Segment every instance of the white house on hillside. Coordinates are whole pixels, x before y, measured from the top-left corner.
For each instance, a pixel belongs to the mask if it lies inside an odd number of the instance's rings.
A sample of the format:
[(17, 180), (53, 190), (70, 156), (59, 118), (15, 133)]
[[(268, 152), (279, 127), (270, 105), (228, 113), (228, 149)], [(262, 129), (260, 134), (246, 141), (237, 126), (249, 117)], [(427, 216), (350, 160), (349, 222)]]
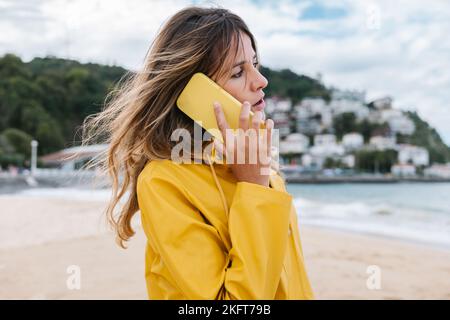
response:
[(387, 120), (390, 128), (392, 132), (397, 133), (399, 133), (403, 135), (409, 135), (413, 134), (415, 130), (415, 126), (413, 121), (407, 117), (403, 115), (398, 117), (393, 117)]
[(450, 177), (450, 163), (446, 163), (448, 164), (435, 164), (430, 167), (425, 169), (424, 172), (425, 176), (434, 177), (444, 178), (449, 179)]
[(382, 122), (387, 121), (392, 118), (397, 117), (401, 117), (403, 114), (401, 110), (397, 109), (392, 109), (392, 108), (390, 109), (386, 109), (380, 110), (380, 121)]
[(282, 138), (286, 136), (290, 133), (290, 123), (289, 114), (285, 112), (281, 111), (275, 111), (271, 116), (272, 121), (273, 120), (274, 124), (274, 128), (278, 130), (279, 134), (279, 137)]
[(310, 148), (310, 152), (313, 156), (326, 158), (327, 157), (341, 156), (344, 155), (345, 151), (343, 146), (336, 143), (336, 136), (332, 134), (325, 134), (319, 135), (314, 136), (314, 146)]
[(412, 164), (416, 166), (429, 166), (429, 152), (424, 148), (412, 145), (403, 144), (398, 146), (398, 160), (400, 164)]
[(369, 144), (379, 150), (394, 149), (396, 148), (396, 140), (395, 136), (391, 137), (378, 136), (374, 136), (370, 138)]
[(309, 111), (309, 114), (317, 114), (322, 112), (322, 111), (325, 107), (326, 103), (324, 99), (320, 98), (304, 98), (299, 105), (295, 106), (297, 107), (305, 109)]
[(396, 176), (411, 176), (415, 175), (416, 171), (416, 169), (414, 165), (406, 164), (396, 164), (392, 166), (391, 167), (391, 173)]
[(310, 135), (313, 135), (331, 127), (333, 123), (333, 117), (331, 109), (329, 105), (327, 105), (325, 100), (321, 98), (305, 98), (298, 104), (294, 106), (294, 114), (296, 123), (296, 131), (299, 132)]
[(264, 99), (266, 104), (265, 112), (269, 114), (273, 113), (274, 112), (286, 112), (290, 111), (292, 105), (292, 101), (289, 99), (273, 97), (268, 98)]
[(364, 104), (366, 96), (366, 91), (350, 90), (332, 89), (331, 96), (332, 94), (332, 100), (347, 100), (358, 101)]
[(288, 135), (285, 140), (281, 141), (280, 142), (280, 154), (293, 153), (303, 153), (307, 151), (308, 150), (309, 142), (309, 138), (306, 136), (302, 134), (298, 133), (293, 133), (289, 135)]
[(351, 154), (347, 155), (345, 155), (341, 160), (347, 167), (352, 168), (355, 166), (355, 156)]
[(392, 98), (390, 97), (385, 97), (377, 99), (371, 102), (376, 109), (380, 110), (385, 109), (391, 109), (392, 107)]
[(369, 114), (369, 109), (363, 103), (359, 101), (349, 100), (333, 100), (330, 102), (330, 106), (332, 110), (334, 115), (338, 115), (344, 113), (354, 113), (356, 117), (358, 120), (362, 120), (368, 118)]
[(378, 123), (384, 122), (388, 123), (391, 130), (395, 133), (399, 133), (405, 135), (409, 135), (414, 134), (415, 126), (412, 120), (404, 114), (401, 110), (397, 109), (385, 109), (379, 111), (379, 116)]
[(336, 143), (336, 136), (332, 134), (323, 134), (321, 135), (315, 135), (314, 138), (314, 146), (318, 146), (335, 145)]
[(107, 149), (108, 145), (106, 144), (96, 144), (98, 145), (77, 146), (65, 149), (49, 154), (43, 156), (39, 158), (45, 165), (70, 171), (75, 170), (80, 168), (87, 162), (93, 158), (99, 155)]
[(358, 133), (354, 132), (353, 133), (349, 133), (344, 135), (342, 139), (342, 144), (346, 150), (354, 150), (359, 148), (363, 146), (364, 144), (364, 139), (362, 135)]

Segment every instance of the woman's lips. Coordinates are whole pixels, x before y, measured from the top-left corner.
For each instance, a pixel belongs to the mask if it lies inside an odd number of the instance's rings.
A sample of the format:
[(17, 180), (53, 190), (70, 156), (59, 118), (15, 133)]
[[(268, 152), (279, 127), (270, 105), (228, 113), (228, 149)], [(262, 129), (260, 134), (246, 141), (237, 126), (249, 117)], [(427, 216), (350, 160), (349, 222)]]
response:
[(253, 108), (257, 111), (262, 111), (265, 107), (265, 103), (264, 99), (261, 99), (258, 103), (253, 106)]

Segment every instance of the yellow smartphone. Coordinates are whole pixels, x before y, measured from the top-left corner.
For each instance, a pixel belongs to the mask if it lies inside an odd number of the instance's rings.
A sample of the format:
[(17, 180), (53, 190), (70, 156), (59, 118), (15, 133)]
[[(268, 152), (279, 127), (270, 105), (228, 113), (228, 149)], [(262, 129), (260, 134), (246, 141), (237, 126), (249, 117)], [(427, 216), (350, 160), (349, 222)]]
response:
[[(226, 91), (215, 82), (203, 73), (198, 72), (193, 75), (179, 96), (176, 102), (178, 108), (212, 135), (223, 143), (224, 141), (221, 133), (218, 127), (213, 106), (214, 101), (218, 101), (222, 107), (225, 117), (230, 128), (235, 130), (239, 128), (239, 118), (242, 104), (234, 97)], [(266, 128), (262, 120), (260, 127), (261, 129)], [(253, 115), (253, 111), (250, 111), (250, 122)]]

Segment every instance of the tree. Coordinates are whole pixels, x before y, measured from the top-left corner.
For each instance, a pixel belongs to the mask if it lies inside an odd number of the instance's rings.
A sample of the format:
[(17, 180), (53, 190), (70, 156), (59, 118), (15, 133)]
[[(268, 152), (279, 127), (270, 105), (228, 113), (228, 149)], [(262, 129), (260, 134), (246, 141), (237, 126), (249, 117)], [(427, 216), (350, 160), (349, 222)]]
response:
[(437, 131), (433, 128), (426, 122), (421, 119), (416, 112), (411, 112), (409, 111), (405, 114), (414, 122), (415, 130), (412, 135), (408, 136), (397, 134), (397, 141), (400, 143), (406, 143), (416, 145), (424, 148), (428, 150), (430, 158), (430, 163), (443, 163), (450, 162), (450, 148), (442, 140), (440, 136)]
[(22, 166), (24, 165), (24, 161), (30, 156), (31, 143), (32, 137), (22, 131), (14, 128), (9, 128), (0, 133), (0, 164), (3, 168), (9, 165)]
[(341, 140), (344, 134), (352, 132), (357, 131), (358, 127), (356, 122), (356, 118), (355, 114), (350, 112), (346, 112), (338, 115), (334, 117), (333, 124), (334, 129), (338, 140)]
[(12, 128), (8, 128), (1, 133), (1, 135), (5, 141), (7, 145), (12, 146), (13, 150), (9, 149), (8, 152), (14, 152), (22, 154), (26, 157), (29, 157), (31, 152), (31, 145), (32, 137), (26, 133), (18, 129)]
[(377, 151), (367, 150), (360, 150), (355, 153), (355, 168), (363, 172), (380, 173), (389, 173), (392, 165), (394, 165), (397, 161), (397, 157), (398, 153), (394, 150)]

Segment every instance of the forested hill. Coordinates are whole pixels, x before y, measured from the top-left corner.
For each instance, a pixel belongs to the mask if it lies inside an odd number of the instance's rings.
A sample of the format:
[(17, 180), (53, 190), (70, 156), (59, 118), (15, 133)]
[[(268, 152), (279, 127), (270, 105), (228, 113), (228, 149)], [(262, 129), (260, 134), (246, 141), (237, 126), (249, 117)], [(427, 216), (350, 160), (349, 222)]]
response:
[[(8, 54), (0, 58), (0, 132), (13, 128), (17, 129), (39, 141), (39, 154), (45, 154), (60, 149), (73, 143), (75, 130), (82, 122), (86, 116), (99, 110), (107, 92), (113, 85), (127, 71), (120, 67), (103, 66), (96, 64), (82, 64), (77, 61), (53, 58), (36, 58), (28, 63), (24, 63), (16, 56)], [(21, 132), (14, 132), (15, 135)]]
[[(26, 64), (18, 57), (11, 54), (5, 54), (0, 60), (0, 163), (15, 162), (21, 163), (21, 159), (29, 157), (30, 150), (28, 141), (33, 138), (39, 141), (38, 151), (40, 155), (61, 149), (79, 141), (80, 136), (75, 134), (86, 116), (100, 110), (106, 95), (114, 85), (127, 71), (123, 67), (102, 65), (89, 63), (83, 64), (73, 60), (60, 59), (54, 57), (36, 58)], [(303, 76), (299, 76), (288, 70), (277, 72), (263, 67), (263, 73), (269, 77), (273, 83), (266, 91), (267, 96), (275, 93), (300, 99), (310, 93), (318, 96), (329, 97), (327, 90), (313, 79)]]
[[(75, 136), (85, 117), (100, 110), (107, 94), (128, 70), (118, 66), (109, 66), (90, 63), (85, 64), (72, 60), (61, 59), (53, 57), (36, 58), (29, 62), (24, 62), (17, 56), (10, 54), (5, 54), (0, 60), (0, 165), (4, 166), (10, 163), (23, 165), (25, 160), (29, 158), (31, 138), (39, 141), (38, 154), (42, 155), (80, 143), (80, 132)], [(269, 80), (269, 86), (265, 89), (266, 97), (276, 95), (289, 98), (295, 103), (306, 97), (321, 97), (326, 100), (330, 100), (330, 90), (315, 79), (302, 75), (297, 74), (288, 69), (277, 71), (262, 66), (261, 72)], [(450, 155), (448, 147), (443, 144), (435, 129), (422, 127), (433, 143), (437, 143), (440, 150), (446, 150), (444, 158)], [(427, 137), (420, 142), (427, 141)]]

